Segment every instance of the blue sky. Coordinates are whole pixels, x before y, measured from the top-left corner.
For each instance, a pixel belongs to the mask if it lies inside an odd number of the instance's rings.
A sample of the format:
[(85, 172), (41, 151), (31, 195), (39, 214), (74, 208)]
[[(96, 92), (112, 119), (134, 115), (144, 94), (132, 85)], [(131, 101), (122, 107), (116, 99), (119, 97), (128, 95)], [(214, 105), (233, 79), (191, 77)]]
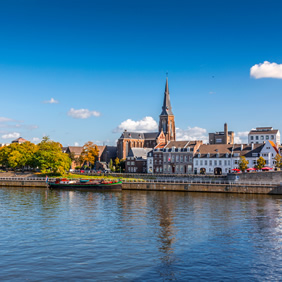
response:
[[(0, 89), (1, 101), (0, 124), (0, 143), (7, 143), (19, 136), (35, 142), (47, 135), (65, 145), (83, 144), (90, 140), (100, 143), (114, 144), (122, 129), (153, 130), (161, 110), (166, 74), (168, 70), (171, 100), (179, 138), (197, 138), (205, 140), (207, 133), (222, 130), (225, 121), (237, 135), (238, 140), (245, 141), (246, 132), (257, 126), (272, 126), (281, 130), (282, 48), (281, 28), (282, 24), (282, 1), (263, 1), (207, 1), (201, 0), (147, 1), (43, 0), (10, 0), (0, 2)], [(251, 77), (249, 69), (258, 64)]]

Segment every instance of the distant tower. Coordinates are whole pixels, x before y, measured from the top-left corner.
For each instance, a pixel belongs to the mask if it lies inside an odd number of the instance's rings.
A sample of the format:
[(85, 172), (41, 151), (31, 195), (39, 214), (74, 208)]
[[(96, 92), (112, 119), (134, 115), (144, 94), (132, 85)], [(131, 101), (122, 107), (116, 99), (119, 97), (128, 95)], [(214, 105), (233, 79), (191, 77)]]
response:
[(162, 129), (164, 133), (165, 134), (166, 142), (175, 140), (175, 125), (174, 116), (172, 112), (172, 107), (171, 107), (169, 91), (168, 84), (168, 78), (166, 78), (166, 83), (165, 88), (163, 105), (162, 107), (162, 111), (160, 115), (159, 124), (159, 131), (160, 133)]

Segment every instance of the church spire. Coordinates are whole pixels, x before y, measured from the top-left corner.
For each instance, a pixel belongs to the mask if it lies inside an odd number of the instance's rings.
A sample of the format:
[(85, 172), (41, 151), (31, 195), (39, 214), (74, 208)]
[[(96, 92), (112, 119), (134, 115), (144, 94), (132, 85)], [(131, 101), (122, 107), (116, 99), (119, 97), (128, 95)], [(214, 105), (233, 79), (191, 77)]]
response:
[(168, 84), (168, 77), (166, 77), (166, 82), (164, 95), (164, 99), (162, 109), (161, 115), (165, 115), (165, 116), (169, 115), (173, 115), (172, 111), (172, 107), (171, 107), (169, 91)]

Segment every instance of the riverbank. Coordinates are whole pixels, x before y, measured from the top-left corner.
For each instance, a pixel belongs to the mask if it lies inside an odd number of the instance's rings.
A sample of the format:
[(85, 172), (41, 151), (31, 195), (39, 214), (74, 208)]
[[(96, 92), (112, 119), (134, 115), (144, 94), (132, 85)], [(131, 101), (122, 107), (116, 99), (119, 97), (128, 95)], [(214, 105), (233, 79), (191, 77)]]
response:
[[(282, 195), (282, 185), (272, 184), (264, 184), (250, 183), (246, 184), (242, 183), (222, 182), (201, 182), (175, 181), (167, 182), (155, 181), (141, 182), (134, 180), (124, 181), (122, 185), (122, 190), (135, 190), (158, 191), (166, 191), (189, 192), (198, 192), (221, 193), (228, 193), (251, 194), (269, 194)], [(30, 177), (26, 178), (16, 177), (4, 177), (0, 179), (0, 187), (24, 187), (43, 188), (47, 188), (46, 178)]]

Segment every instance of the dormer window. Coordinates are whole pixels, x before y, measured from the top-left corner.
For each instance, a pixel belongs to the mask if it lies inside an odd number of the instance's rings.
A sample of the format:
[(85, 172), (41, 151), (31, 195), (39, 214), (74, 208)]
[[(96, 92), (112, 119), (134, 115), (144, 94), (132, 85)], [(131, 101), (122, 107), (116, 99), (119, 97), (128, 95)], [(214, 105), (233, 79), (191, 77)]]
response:
[(202, 154), (198, 153), (198, 157), (202, 156), (200, 155)]
[(210, 153), (207, 153), (207, 158), (211, 157), (210, 156)]
[(217, 153), (216, 156), (217, 159), (219, 157), (219, 153)]
[(227, 154), (226, 152), (225, 157), (228, 157), (228, 153)]

